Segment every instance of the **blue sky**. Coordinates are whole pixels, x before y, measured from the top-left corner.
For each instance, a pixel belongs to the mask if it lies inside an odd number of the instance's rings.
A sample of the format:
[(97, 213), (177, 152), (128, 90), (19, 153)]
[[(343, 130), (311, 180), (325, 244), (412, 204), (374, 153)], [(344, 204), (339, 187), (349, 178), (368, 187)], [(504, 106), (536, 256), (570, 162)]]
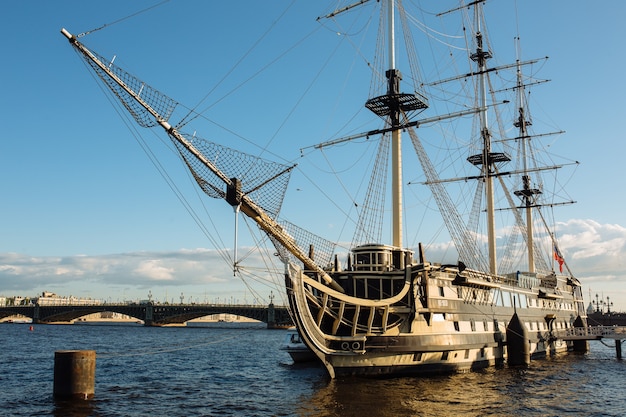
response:
[[(45, 290), (67, 295), (115, 300), (147, 298), (149, 290), (156, 300), (178, 300), (181, 292), (190, 300), (266, 302), (270, 292), (279, 293), (279, 286), (260, 277), (248, 282), (234, 276), (217, 250), (233, 248), (233, 213), (221, 202), (199, 200), (191, 180), (165, 146), (155, 150), (191, 206), (212, 219), (221, 239), (206, 236), (165, 181), (59, 31), (63, 27), (76, 34), (107, 26), (82, 38), (87, 45), (166, 94), (191, 107), (208, 97), (200, 106), (209, 122), (203, 136), (255, 154), (266, 148), (265, 157), (310, 168), (315, 162), (299, 160), (299, 148), (335, 137), (346, 117), (351, 117), (364, 100), (369, 80), (360, 87), (344, 84), (347, 75), (363, 70), (363, 61), (346, 57), (342, 71), (330, 71), (323, 60), (337, 43), (331, 30), (314, 20), (334, 2), (270, 2), (242, 1), (235, 7), (232, 2), (172, 0), (142, 14), (110, 24), (159, 2), (155, 1), (59, 2), (37, 1), (3, 2), (0, 32), (4, 66), (0, 67), (3, 88), (0, 103), (3, 125), (0, 143), (0, 236), (0, 295), (34, 295)], [(577, 204), (561, 209), (558, 225), (562, 252), (577, 277), (583, 282), (587, 302), (591, 293), (610, 297), (617, 310), (626, 310), (626, 271), (624, 259), (626, 236), (625, 197), (621, 187), (626, 174), (623, 158), (626, 148), (622, 135), (626, 86), (623, 80), (626, 2), (609, 0), (600, 3), (528, 0), (518, 3), (523, 50), (526, 58), (549, 55), (541, 74), (552, 81), (541, 89), (541, 112), (566, 133), (554, 144), (567, 158), (581, 162), (567, 190)], [(312, 190), (311, 178), (297, 171), (292, 178), (292, 190), (286, 196), (283, 213), (291, 220), (316, 229), (310, 206), (304, 208), (301, 203)], [(314, 230), (331, 239), (351, 239), (324, 217), (325, 229)], [(490, 34), (512, 30), (508, 20), (497, 19), (489, 26)], [(241, 254), (252, 244), (242, 223), (240, 233)], [(486, 7), (498, 8), (513, 7), (515, 2), (489, 1)], [(425, 10), (441, 11), (440, 2), (422, 2)], [(338, 101), (337, 92), (355, 99), (351, 102)], [(151, 132), (141, 131), (145, 140), (157, 142)], [(255, 71), (266, 64), (268, 69), (256, 75)]]

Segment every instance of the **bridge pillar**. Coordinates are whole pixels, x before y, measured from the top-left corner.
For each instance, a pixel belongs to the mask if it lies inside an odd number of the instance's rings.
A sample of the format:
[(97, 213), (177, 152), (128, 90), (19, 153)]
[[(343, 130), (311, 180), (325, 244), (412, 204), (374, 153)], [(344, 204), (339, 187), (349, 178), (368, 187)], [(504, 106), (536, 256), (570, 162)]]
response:
[(153, 316), (154, 312), (153, 305), (151, 304), (147, 304), (145, 309), (145, 313), (144, 326), (153, 326), (154, 319)]
[(32, 323), (35, 324), (39, 324), (40, 322), (40, 316), (39, 303), (35, 304), (33, 311)]
[(269, 304), (267, 312), (268, 313), (267, 318), (267, 327), (268, 329), (272, 329), (276, 327), (275, 312), (275, 308), (273, 302)]

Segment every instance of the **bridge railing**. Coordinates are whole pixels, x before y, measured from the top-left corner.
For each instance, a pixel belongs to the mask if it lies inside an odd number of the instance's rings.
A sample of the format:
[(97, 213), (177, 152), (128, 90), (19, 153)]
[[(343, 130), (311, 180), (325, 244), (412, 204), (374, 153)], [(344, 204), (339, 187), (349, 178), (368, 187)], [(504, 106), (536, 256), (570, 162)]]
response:
[(621, 336), (626, 338), (626, 327), (614, 326), (590, 326), (586, 327), (575, 327), (559, 330), (554, 332), (556, 337), (561, 338), (582, 338), (580, 339), (589, 338), (601, 338), (603, 337), (616, 338)]

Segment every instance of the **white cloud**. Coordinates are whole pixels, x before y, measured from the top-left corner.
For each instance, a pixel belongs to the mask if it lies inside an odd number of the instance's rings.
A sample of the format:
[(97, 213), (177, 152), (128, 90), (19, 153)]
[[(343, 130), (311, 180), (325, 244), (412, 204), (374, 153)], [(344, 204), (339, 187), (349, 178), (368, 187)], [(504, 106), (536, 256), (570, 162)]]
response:
[(566, 260), (579, 276), (589, 275), (597, 278), (593, 279), (619, 280), (626, 281), (626, 263), (623, 258), (626, 247), (626, 228), (616, 224), (601, 224), (591, 219), (577, 219), (556, 225), (561, 249)]
[(36, 257), (15, 253), (0, 254), (0, 295), (21, 295), (30, 296), (45, 290), (57, 291), (55, 289), (61, 287), (75, 294), (95, 286), (106, 289), (112, 294), (126, 287), (129, 291), (140, 290), (141, 294), (146, 293), (146, 289), (164, 286), (180, 288), (213, 284), (221, 284), (226, 286), (234, 281), (231, 269), (223, 260), (217, 251), (204, 249), (183, 249), (178, 251), (148, 252), (139, 252), (93, 256), (79, 255), (63, 257)]
[(160, 281), (167, 280), (172, 280), (173, 278), (174, 269), (170, 267), (171, 268), (164, 267), (162, 261), (157, 259), (142, 261), (133, 271), (134, 274), (148, 278), (148, 279)]
[[(47, 289), (64, 295), (89, 293), (93, 296), (119, 298), (122, 291), (129, 298), (145, 298), (150, 289), (156, 298), (161, 293), (168, 293), (168, 298), (184, 290), (186, 294), (230, 295), (237, 291), (238, 296), (251, 299), (251, 286), (260, 288), (261, 297), (266, 297), (273, 287), (275, 295), (281, 283), (266, 272), (255, 272), (251, 268), (245, 282), (233, 275), (232, 268), (218, 251), (199, 248), (156, 252), (137, 252), (94, 256), (80, 255), (60, 257), (38, 257), (15, 253), (0, 253), (0, 295), (18, 295), (31, 296)], [(557, 225), (557, 234), (561, 250), (569, 267), (583, 285), (587, 303), (590, 295), (610, 296), (617, 310), (626, 310), (626, 227), (614, 224), (604, 224), (588, 219), (574, 219)], [(452, 263), (456, 262), (457, 256), (453, 248), (446, 244), (433, 244), (425, 248), (427, 260), (436, 261), (443, 259)], [(246, 260), (246, 265), (263, 265), (256, 254)]]

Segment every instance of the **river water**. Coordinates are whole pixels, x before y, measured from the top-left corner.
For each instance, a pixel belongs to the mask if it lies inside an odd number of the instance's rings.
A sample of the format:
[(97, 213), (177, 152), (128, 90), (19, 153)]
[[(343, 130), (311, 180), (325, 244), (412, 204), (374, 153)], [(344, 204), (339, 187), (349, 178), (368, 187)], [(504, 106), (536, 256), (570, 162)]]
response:
[[(217, 323), (209, 327), (185, 328), (152, 328), (124, 325), (35, 325), (31, 332), (28, 324), (0, 324), (0, 416), (309, 416), (313, 417), (484, 416), (626, 416), (626, 361), (616, 361), (615, 349), (595, 341), (590, 343), (591, 352), (584, 355), (570, 354), (533, 362), (527, 369), (491, 369), (479, 372), (424, 378), (369, 379), (355, 378), (329, 380), (322, 368), (294, 366), (287, 354), (278, 349), (285, 335), (284, 330), (266, 330), (262, 324)], [(63, 402), (53, 400), (54, 351), (69, 349), (97, 350), (95, 396), (91, 401)]]

